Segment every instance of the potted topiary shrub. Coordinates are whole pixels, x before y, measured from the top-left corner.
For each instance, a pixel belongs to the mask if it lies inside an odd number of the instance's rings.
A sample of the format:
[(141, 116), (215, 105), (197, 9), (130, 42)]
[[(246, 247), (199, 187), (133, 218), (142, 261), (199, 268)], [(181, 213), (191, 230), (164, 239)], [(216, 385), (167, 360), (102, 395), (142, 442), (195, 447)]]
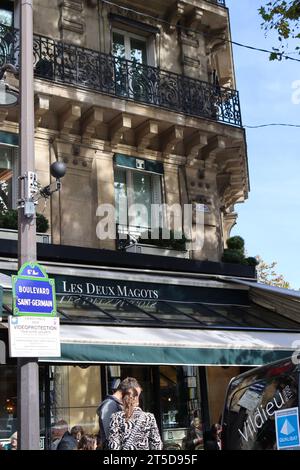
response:
[[(0, 238), (5, 239), (17, 239), (18, 221), (18, 211), (13, 209), (0, 212)], [(49, 230), (49, 222), (47, 218), (41, 213), (37, 213), (36, 218), (37, 242), (46, 243), (50, 243), (50, 235), (45, 233)]]
[(222, 257), (222, 261), (228, 263), (234, 263), (247, 265), (252, 266), (257, 266), (259, 261), (254, 257), (245, 257), (245, 243), (243, 238), (239, 236), (235, 236), (227, 239), (227, 249), (224, 249), (223, 255)]

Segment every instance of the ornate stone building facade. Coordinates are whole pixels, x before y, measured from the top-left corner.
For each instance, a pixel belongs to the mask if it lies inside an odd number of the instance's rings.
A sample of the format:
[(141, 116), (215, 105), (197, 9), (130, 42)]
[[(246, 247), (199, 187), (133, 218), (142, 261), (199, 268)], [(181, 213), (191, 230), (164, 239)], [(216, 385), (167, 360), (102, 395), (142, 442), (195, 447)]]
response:
[[(220, 262), (224, 245), (236, 220), (235, 205), (246, 200), (248, 193), (247, 151), (233, 66), (228, 11), (223, 0), (34, 0), (34, 25), (35, 159), (39, 183), (44, 187), (51, 182), (49, 167), (56, 159), (66, 162), (67, 172), (62, 181), (62, 189), (37, 208), (48, 217), (50, 243), (37, 243), (37, 258), (55, 281), (57, 314), (60, 318), (61, 357), (39, 358), (40, 390), (41, 445), (49, 450), (60, 425), (81, 425), (86, 432), (98, 432), (97, 408), (103, 397), (110, 393), (116, 380), (131, 376), (138, 378), (143, 388), (143, 408), (155, 414), (165, 449), (183, 449), (192, 422), (197, 417), (204, 433), (221, 418), (228, 382), (245, 369), (291, 355), (299, 338), (299, 295), (256, 283), (255, 267)], [(12, 314), (13, 297), (11, 275), (17, 272), (17, 248), (16, 233), (0, 227), (0, 442), (7, 442), (17, 425), (17, 388), (16, 359), (9, 357), (8, 317)], [(17, 206), (18, 120), (18, 107), (2, 108), (0, 114), (0, 214)], [(129, 243), (151, 227), (184, 228), (187, 239), (203, 235), (203, 226), (198, 224), (199, 213), (204, 224), (204, 247), (181, 251), (186, 259), (178, 259), (166, 248), (163, 256), (150, 256), (149, 244)], [(0, 66), (7, 63), (19, 66), (19, 0), (0, 0)], [(109, 209), (114, 207), (112, 237), (100, 237)], [(18, 89), (18, 77), (7, 72), (5, 82)], [(162, 207), (153, 225), (151, 208)], [(183, 209), (187, 206), (193, 210), (187, 224)], [(168, 212), (168, 207), (179, 207), (180, 211)], [(142, 254), (131, 253), (139, 247)]]
[[(242, 127), (239, 99), (235, 86), (228, 11), (223, 0), (170, 0), (145, 2), (141, 0), (108, 1), (84, 0), (35, 0), (34, 7), (35, 133), (35, 158), (39, 181), (43, 185), (50, 183), (49, 165), (57, 158), (68, 164), (61, 194), (55, 194), (44, 210), (42, 201), (39, 208), (49, 218), (52, 243), (95, 248), (118, 249), (118, 241), (113, 239), (99, 240), (96, 229), (102, 215), (96, 209), (102, 204), (118, 205), (118, 199), (124, 190), (134, 203), (149, 203), (192, 204), (194, 212), (200, 203), (204, 209), (205, 241), (203, 250), (190, 252), (189, 258), (219, 261), (226, 240), (236, 218), (233, 205), (246, 200), (248, 192), (247, 155), (244, 129)], [(0, 63), (18, 63), (19, 46), (18, 15), (18, 0), (5, 2), (5, 9), (13, 13), (0, 28)], [(18, 134), (18, 116), (16, 108), (1, 111), (1, 134)], [(128, 225), (148, 228), (149, 220), (141, 215), (135, 214)], [(163, 224), (181, 226), (182, 219), (166, 217)], [(18, 87), (18, 79), (7, 73), (6, 81)], [(125, 227), (125, 233), (130, 235), (130, 227)], [(118, 233), (121, 226), (116, 219)], [(12, 158), (18, 159), (16, 150)]]

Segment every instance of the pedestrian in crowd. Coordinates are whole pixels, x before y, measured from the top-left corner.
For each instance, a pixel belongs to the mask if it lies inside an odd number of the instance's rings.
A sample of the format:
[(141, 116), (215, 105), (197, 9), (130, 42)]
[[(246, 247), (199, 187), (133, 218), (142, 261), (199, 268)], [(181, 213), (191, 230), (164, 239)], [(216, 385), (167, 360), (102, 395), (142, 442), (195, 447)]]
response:
[(186, 450), (199, 450), (203, 448), (203, 435), (201, 419), (197, 416), (192, 420), (191, 425), (187, 432), (187, 436), (184, 438), (182, 447)]
[(113, 394), (107, 396), (97, 409), (97, 413), (99, 417), (99, 433), (98, 438), (100, 447), (104, 450), (108, 448), (108, 441), (109, 427), (110, 421), (112, 414), (118, 411), (122, 411), (122, 396), (123, 392), (131, 388), (135, 388), (138, 392), (139, 395), (141, 391), (141, 387), (135, 378), (129, 377), (120, 382), (120, 379), (116, 379), (113, 384), (112, 387)]
[(139, 391), (135, 388), (132, 387), (122, 392), (123, 411), (119, 411), (113, 414), (110, 423), (108, 441), (108, 447), (112, 450), (158, 450), (162, 449), (162, 442), (154, 415), (152, 413), (144, 412), (139, 406)]
[(83, 435), (84, 435), (84, 431), (82, 427), (80, 426), (74, 426), (69, 433), (69, 431), (66, 431), (64, 435), (62, 437), (57, 447), (57, 450), (77, 450), (78, 446), (78, 443)]
[(17, 432), (14, 432), (10, 437), (10, 441), (9, 443), (4, 445), (3, 448), (5, 450), (17, 450), (18, 441), (17, 440)]
[(97, 448), (97, 439), (94, 435), (88, 434), (82, 436), (78, 444), (78, 450), (96, 450)]
[(64, 420), (60, 420), (55, 424), (53, 426), (51, 432), (51, 441), (52, 439), (51, 446), (51, 450), (57, 450), (57, 447), (61, 441), (61, 440), (63, 436), (68, 430), (68, 425), (66, 421)]
[(205, 433), (204, 439), (205, 443), (205, 450), (221, 450), (221, 434), (222, 428), (220, 424), (213, 424), (209, 432)]

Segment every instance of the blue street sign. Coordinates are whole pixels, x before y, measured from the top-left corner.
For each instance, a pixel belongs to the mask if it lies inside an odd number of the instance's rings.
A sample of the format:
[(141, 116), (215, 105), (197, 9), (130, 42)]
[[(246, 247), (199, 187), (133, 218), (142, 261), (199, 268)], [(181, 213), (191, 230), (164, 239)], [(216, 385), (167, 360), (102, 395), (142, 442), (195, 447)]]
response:
[(276, 411), (275, 414), (276, 433), (277, 445), (277, 449), (280, 450), (300, 447), (299, 415), (298, 408), (296, 407), (283, 410)]
[(13, 298), (13, 315), (19, 315), (42, 316), (56, 316), (56, 306), (55, 283), (54, 279), (49, 279), (47, 274), (43, 267), (35, 263), (25, 263), (20, 269), (17, 276), (12, 276)]
[(36, 263), (27, 263), (23, 264), (18, 273), (19, 276), (26, 276), (37, 278), (48, 279), (48, 276), (46, 272), (42, 266), (40, 266)]

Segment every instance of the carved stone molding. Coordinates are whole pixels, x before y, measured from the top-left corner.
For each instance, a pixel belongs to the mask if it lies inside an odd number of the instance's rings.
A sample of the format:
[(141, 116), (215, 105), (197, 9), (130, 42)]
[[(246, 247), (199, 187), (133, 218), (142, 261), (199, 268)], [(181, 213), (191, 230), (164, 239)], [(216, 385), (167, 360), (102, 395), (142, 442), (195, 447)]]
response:
[(176, 145), (181, 141), (183, 140), (183, 128), (179, 126), (175, 125), (168, 129), (162, 134), (161, 139), (161, 149), (163, 153), (174, 153)]
[(203, 10), (197, 7), (195, 7), (190, 14), (186, 17), (185, 24), (186, 27), (191, 29), (193, 30), (197, 30), (201, 24), (203, 17)]
[(166, 17), (166, 20), (168, 24), (165, 23), (164, 25), (168, 30), (170, 33), (175, 31), (178, 21), (183, 17), (185, 9), (185, 3), (182, 1), (178, 0), (174, 2), (174, 3), (169, 10)]
[(207, 33), (206, 38), (206, 54), (209, 55), (215, 54), (217, 51), (225, 47), (226, 47), (226, 28), (222, 28), (220, 29), (214, 30), (210, 30), (208, 35)]
[(185, 146), (186, 156), (190, 159), (197, 158), (199, 155), (199, 151), (204, 147), (207, 145), (207, 136), (199, 132), (196, 132), (191, 136), (184, 141)]
[(216, 163), (216, 157), (218, 153), (226, 148), (226, 140), (223, 138), (219, 136), (215, 136), (209, 140), (207, 145), (202, 149), (201, 154), (202, 159), (204, 159), (205, 163), (205, 167)]
[(59, 29), (63, 40), (80, 40), (85, 31), (85, 23), (83, 14), (84, 6), (84, 0), (64, 0), (59, 3), (60, 10)]
[(137, 146), (140, 151), (142, 151), (150, 146), (151, 141), (154, 137), (158, 135), (159, 128), (158, 123), (157, 121), (149, 120), (141, 125), (137, 128), (135, 129), (136, 143)]
[(123, 113), (121, 113), (121, 114), (117, 116), (111, 121), (110, 122), (108, 126), (109, 128), (109, 132), (111, 143), (111, 145), (114, 145), (118, 144), (122, 141), (124, 137), (124, 133), (128, 131), (132, 128), (132, 122), (131, 117)]
[(96, 136), (96, 130), (97, 126), (103, 122), (103, 110), (97, 107), (93, 106), (82, 116), (81, 123), (81, 127), (82, 137), (86, 139), (90, 139)]
[(71, 104), (60, 114), (59, 119), (59, 127), (61, 134), (69, 134), (73, 127), (75, 121), (79, 120), (81, 116), (81, 108), (79, 105)]
[(49, 96), (41, 95), (36, 95), (35, 98), (34, 108), (35, 116), (35, 127), (36, 127), (40, 126), (42, 119), (43, 115), (45, 115), (49, 110), (50, 101), (50, 97)]

